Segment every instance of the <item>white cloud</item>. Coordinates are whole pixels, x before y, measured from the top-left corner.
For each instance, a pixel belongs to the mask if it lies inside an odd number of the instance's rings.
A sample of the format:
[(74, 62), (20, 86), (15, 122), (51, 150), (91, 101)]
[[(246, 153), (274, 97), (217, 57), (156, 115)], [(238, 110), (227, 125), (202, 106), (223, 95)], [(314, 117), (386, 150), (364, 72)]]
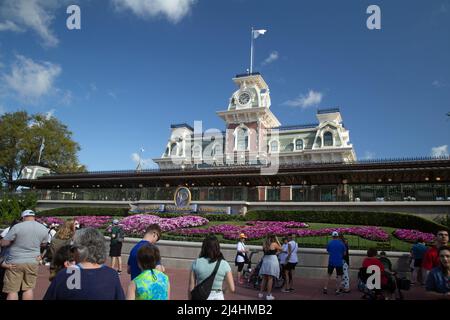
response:
[(131, 156), (132, 161), (135, 163), (136, 167), (141, 163), (141, 167), (142, 169), (151, 166), (152, 162), (152, 159), (147, 159), (141, 158), (141, 156), (137, 153), (132, 153)]
[(174, 23), (178, 22), (185, 16), (189, 13), (192, 7), (197, 0), (112, 0), (114, 5), (117, 10), (131, 10), (135, 14), (143, 18), (149, 18), (156, 17), (161, 15), (166, 16), (168, 20)]
[(98, 89), (95, 83), (90, 83), (89, 86), (88, 92), (86, 93), (85, 98), (86, 100), (90, 100), (91, 97), (93, 93), (97, 92), (98, 90)]
[(59, 103), (63, 105), (70, 105), (73, 99), (73, 95), (71, 91), (69, 90), (62, 90), (58, 89), (55, 91), (57, 91), (60, 98), (59, 99)]
[(107, 94), (114, 99), (117, 100), (117, 96), (115, 92), (111, 91), (108, 91)]
[(135, 162), (137, 164), (138, 164), (141, 158), (137, 153), (133, 153), (131, 156), (131, 157), (134, 163)]
[(448, 149), (448, 145), (443, 145), (441, 146), (433, 147), (431, 150), (431, 155), (434, 157), (448, 157), (449, 155)]
[(278, 60), (279, 56), (278, 52), (276, 51), (274, 51), (270, 53), (269, 57), (268, 57), (263, 61), (262, 66), (267, 65), (277, 60)]
[(59, 65), (44, 61), (40, 63), (20, 55), (16, 55), (16, 62), (12, 65), (10, 74), (3, 74), (1, 78), (4, 87), (8, 90), (16, 93), (20, 99), (27, 101), (32, 102), (50, 93), (54, 90), (54, 82), (57, 76), (58, 77), (62, 70)]
[(19, 32), (23, 32), (24, 30), (18, 26), (18, 25), (13, 22), (9, 20), (4, 21), (6, 22), (0, 22), (0, 31), (8, 31)]
[(305, 96), (306, 95), (301, 95), (297, 98), (293, 100), (289, 100), (283, 103), (283, 105), (294, 107), (308, 108), (308, 107), (320, 104), (324, 95), (320, 92), (317, 92), (313, 90), (309, 90), (308, 94)]
[(438, 80), (434, 80), (432, 83), (432, 84), (434, 87), (439, 88), (450, 87), (450, 84), (443, 82), (442, 82)]
[(0, 115), (4, 114), (5, 112), (6, 114), (6, 110), (4, 106), (0, 105)]
[(363, 160), (371, 160), (375, 158), (375, 153), (368, 151), (367, 150), (364, 154), (364, 155), (362, 159)]
[(46, 112), (45, 116), (46, 120), (49, 120), (53, 117), (56, 110), (54, 109), (49, 110), (48, 112)]
[(3, 30), (0, 26), (0, 31), (22, 31), (29, 29), (35, 32), (43, 41), (41, 42), (44, 46), (53, 47), (57, 45), (59, 41), (58, 40), (51, 29), (51, 25), (55, 17), (55, 10), (68, 1), (52, 0), (3, 0), (0, 4), (0, 17), (8, 20), (0, 23), (3, 25)]

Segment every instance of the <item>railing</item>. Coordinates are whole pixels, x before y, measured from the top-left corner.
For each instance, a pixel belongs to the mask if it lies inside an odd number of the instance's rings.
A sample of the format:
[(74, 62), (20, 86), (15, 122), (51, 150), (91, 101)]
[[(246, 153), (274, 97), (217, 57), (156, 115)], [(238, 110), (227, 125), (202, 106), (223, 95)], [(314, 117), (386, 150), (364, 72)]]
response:
[(277, 127), (272, 129), (277, 129), (281, 131), (293, 130), (300, 129), (316, 128), (319, 124), (317, 123), (313, 123), (311, 124), (291, 125)]
[[(279, 187), (268, 187), (267, 200), (259, 199), (259, 188), (254, 186), (213, 186), (191, 187), (192, 201), (221, 201), (274, 202), (314, 202), (318, 203), (347, 202), (405, 202), (428, 201), (444, 201), (450, 204), (450, 183), (421, 183), (419, 184), (400, 184), (362, 185), (350, 184), (346, 193), (342, 193), (337, 185), (308, 185), (292, 187), (292, 198), (285, 199)], [(26, 192), (34, 192), (39, 200), (79, 200), (102, 201), (137, 201), (141, 200), (172, 201), (176, 187), (143, 187), (141, 188), (104, 188), (86, 189), (82, 188), (38, 190), (28, 191)], [(18, 193), (23, 196), (26, 193)]]
[[(105, 174), (114, 175), (156, 173), (175, 173), (202, 170), (242, 170), (263, 168), (268, 166), (260, 164), (250, 164), (246, 163), (241, 165), (237, 164), (223, 165), (214, 165), (204, 164), (196, 167), (176, 168), (160, 169), (162, 168), (135, 170), (123, 170), (101, 171), (78, 172), (70, 173), (45, 175), (40, 178), (41, 179), (51, 178), (57, 176), (65, 176), (96, 175), (107, 175)], [(424, 157), (416, 157), (410, 158), (406, 157), (402, 158), (374, 159), (368, 159), (348, 162), (336, 161), (312, 162), (284, 165), (279, 165), (279, 169), (286, 169), (308, 167), (317, 167), (331, 165), (335, 165), (352, 166), (368, 164), (385, 164), (427, 161), (450, 161), (450, 156), (432, 157), (426, 156)]]

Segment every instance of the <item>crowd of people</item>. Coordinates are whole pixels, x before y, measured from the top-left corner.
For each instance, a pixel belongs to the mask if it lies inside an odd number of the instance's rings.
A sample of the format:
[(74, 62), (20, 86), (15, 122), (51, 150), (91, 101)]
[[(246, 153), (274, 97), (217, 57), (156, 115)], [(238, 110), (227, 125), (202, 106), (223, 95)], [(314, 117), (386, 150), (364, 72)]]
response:
[[(47, 227), (36, 221), (35, 212), (26, 209), (21, 215), (22, 221), (15, 221), (1, 233), (0, 278), (1, 299), (16, 300), (33, 300), (40, 263), (49, 265), (49, 285), (43, 300), (125, 300), (169, 300), (171, 296), (170, 279), (166, 272), (157, 243), (161, 239), (162, 230), (158, 224), (148, 225), (143, 237), (130, 251), (126, 268), (131, 280), (125, 292), (119, 278), (122, 271), (122, 245), (125, 239), (118, 220), (114, 219), (109, 230), (111, 267), (107, 265), (107, 248), (103, 234), (95, 228), (82, 228), (77, 221), (69, 219), (60, 226), (54, 225)], [(213, 300), (223, 300), (226, 292), (235, 293), (235, 282), (231, 267), (222, 254), (218, 237), (209, 234), (203, 241), (199, 257), (191, 264), (188, 287), (188, 299), (198, 299), (200, 290), (206, 292), (204, 299)], [(261, 281), (257, 296), (261, 299), (274, 300), (273, 290), (275, 281), (280, 278), (284, 279), (281, 291), (287, 293), (294, 291), (294, 272), (298, 263), (298, 244), (293, 233), (279, 241), (275, 234), (267, 234), (262, 245), (262, 258), (258, 268), (254, 269)], [(411, 250), (412, 284), (423, 285), (430, 296), (448, 299), (450, 294), (449, 280), (450, 272), (450, 249), (448, 245), (448, 231), (442, 230), (437, 233), (435, 244), (428, 248), (420, 238)], [(349, 271), (350, 263), (349, 244), (343, 235), (334, 230), (326, 248), (328, 255), (327, 277), (323, 289), (323, 294), (329, 294), (328, 287), (335, 271), (335, 295), (351, 292)], [(398, 286), (398, 279), (391, 262), (383, 251), (378, 255), (376, 248), (370, 248), (361, 266), (364, 270), (375, 265), (381, 272), (381, 289), (386, 299), (392, 299)], [(237, 283), (243, 285), (248, 279), (243, 276), (243, 267), (249, 263), (249, 250), (245, 243), (247, 236), (241, 232), (236, 248)]]

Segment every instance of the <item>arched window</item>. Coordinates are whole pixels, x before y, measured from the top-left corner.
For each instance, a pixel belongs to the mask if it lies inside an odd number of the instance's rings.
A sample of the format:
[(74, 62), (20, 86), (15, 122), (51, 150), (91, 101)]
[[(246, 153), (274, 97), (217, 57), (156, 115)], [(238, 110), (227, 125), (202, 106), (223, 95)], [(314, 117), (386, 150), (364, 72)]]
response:
[(292, 143), (288, 143), (290, 144), (286, 145), (285, 150), (286, 151), (290, 152), (294, 151), (294, 144)]
[(278, 150), (278, 141), (272, 141), (270, 144), (270, 148), (271, 152), (277, 152)]
[(324, 146), (333, 146), (333, 136), (331, 132), (326, 132), (325, 134), (324, 132), (323, 138), (324, 142)]
[(239, 151), (244, 151), (248, 149), (249, 142), (248, 135), (248, 129), (246, 128), (240, 128), (237, 133), (237, 148), (235, 148)]
[(178, 155), (178, 147), (177, 143), (172, 143), (170, 149), (171, 150), (170, 153), (171, 156), (175, 156)]
[(193, 149), (193, 157), (196, 158), (200, 158), (201, 153), (201, 149), (200, 146), (195, 146)]
[(303, 150), (303, 140), (301, 139), (297, 139), (295, 142), (295, 150)]

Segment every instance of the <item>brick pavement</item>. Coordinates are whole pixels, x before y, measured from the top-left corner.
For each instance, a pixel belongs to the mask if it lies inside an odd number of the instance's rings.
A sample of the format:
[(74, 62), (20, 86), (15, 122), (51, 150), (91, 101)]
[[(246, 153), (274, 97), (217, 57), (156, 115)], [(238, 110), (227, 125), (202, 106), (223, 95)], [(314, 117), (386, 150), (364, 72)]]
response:
[[(295, 277), (294, 282), (294, 287), (295, 291), (290, 293), (284, 293), (277, 289), (273, 289), (273, 294), (277, 300), (360, 300), (362, 295), (356, 288), (356, 281), (352, 281), (351, 293), (335, 296), (332, 289), (328, 295), (322, 294), (323, 279), (307, 279), (300, 277)], [(167, 269), (166, 271), (169, 277), (171, 285), (171, 299), (176, 300), (183, 300), (187, 299), (187, 294), (189, 271), (178, 269)], [(233, 295), (229, 293), (224, 296), (228, 300), (258, 300), (257, 295), (258, 291), (254, 288), (250, 288), (244, 285), (236, 285), (236, 291)], [(41, 301), (49, 285), (48, 276), (49, 272), (48, 267), (40, 266), (38, 279), (35, 294), (35, 299)], [(406, 300), (416, 299), (427, 299), (423, 287), (413, 286), (410, 291), (404, 291), (404, 296)], [(130, 280), (129, 275), (123, 272), (120, 277), (125, 293)]]

